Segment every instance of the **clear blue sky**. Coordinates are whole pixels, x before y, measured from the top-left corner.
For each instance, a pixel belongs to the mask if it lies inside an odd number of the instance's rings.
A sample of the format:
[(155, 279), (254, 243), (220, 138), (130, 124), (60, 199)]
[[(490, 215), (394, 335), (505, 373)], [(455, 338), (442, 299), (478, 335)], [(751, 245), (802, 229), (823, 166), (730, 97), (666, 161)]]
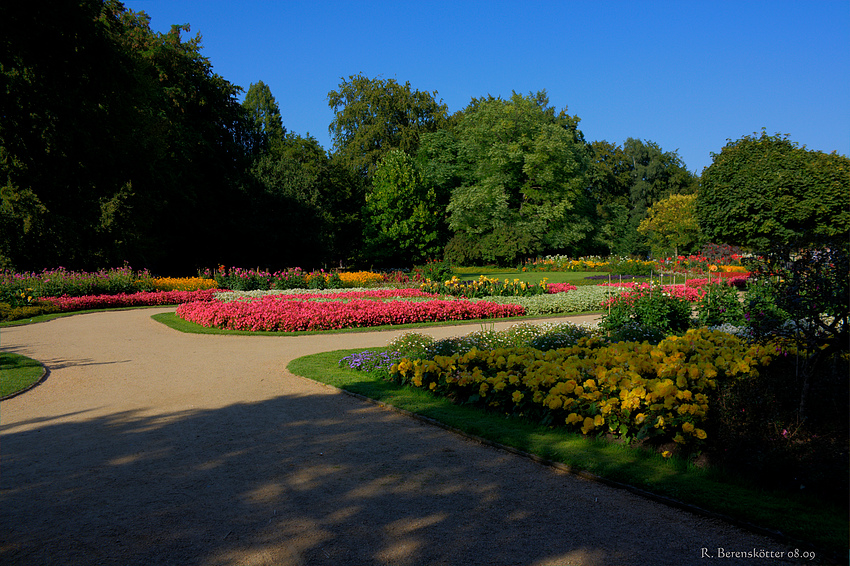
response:
[(850, 155), (850, 4), (847, 0), (731, 1), (678, 0), (440, 1), (126, 0), (125, 7), (150, 14), (154, 31), (166, 32), (172, 24), (191, 24), (191, 36), (199, 31), (214, 72), (245, 89), (260, 80), (267, 84), (278, 102), (286, 129), (302, 135), (311, 134), (328, 150), (332, 150), (328, 127), (334, 115), (327, 104), (327, 92), (337, 89), (342, 79), (358, 73), (409, 82), (415, 90), (435, 91), (451, 112), (463, 109), (473, 97), (547, 90), (551, 105), (580, 117), (585, 138), (622, 144), (628, 136), (656, 142), (666, 151), (677, 150), (688, 169), (699, 174), (726, 142), (766, 129), (769, 134), (782, 133), (810, 149)]

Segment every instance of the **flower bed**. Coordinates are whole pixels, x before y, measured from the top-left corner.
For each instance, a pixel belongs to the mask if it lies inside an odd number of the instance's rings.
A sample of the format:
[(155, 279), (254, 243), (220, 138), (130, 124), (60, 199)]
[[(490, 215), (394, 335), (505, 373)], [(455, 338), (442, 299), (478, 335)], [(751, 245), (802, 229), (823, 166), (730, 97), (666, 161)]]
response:
[[(226, 302), (213, 301), (209, 302), (201, 301), (182, 304), (177, 308), (176, 314), (183, 319), (203, 326), (235, 330), (291, 332), (295, 331), (322, 330), (441, 321), (521, 316), (526, 313), (522, 307), (514, 304), (501, 305), (485, 301), (475, 302), (463, 300), (430, 300), (423, 302), (413, 302), (402, 300), (381, 300), (399, 295), (397, 291), (385, 290), (377, 294), (366, 292), (311, 296), (302, 294), (296, 295), (266, 295), (257, 299)], [(400, 290), (406, 292), (401, 296), (422, 297), (410, 293), (418, 290)], [(309, 298), (327, 299), (322, 302), (317, 302)]]
[(560, 293), (577, 290), (577, 287), (574, 285), (566, 283), (551, 283), (547, 285), (547, 293), (552, 294)]
[(462, 280), (455, 276), (443, 282), (429, 280), (421, 285), (421, 289), (428, 292), (444, 295), (462, 296), (468, 298), (477, 298), (495, 296), (531, 296), (545, 294), (548, 286), (545, 280), (539, 284), (526, 283), (516, 278), (512, 281), (507, 279), (501, 280), (482, 275), (476, 280)]
[[(705, 292), (703, 288), (692, 287), (685, 284), (671, 285), (665, 285), (660, 288), (656, 286), (650, 287), (650, 283), (635, 283), (631, 282), (622, 284), (608, 283), (599, 285), (604, 287), (609, 286), (620, 288), (626, 288), (635, 291), (642, 291), (651, 289), (676, 297), (683, 298), (688, 301), (695, 302), (702, 298)], [(609, 302), (617, 298), (612, 298), (602, 304), (603, 307), (607, 307)], [(619, 295), (622, 297), (628, 297), (631, 293), (628, 291)]]
[(597, 338), (581, 339), (576, 346), (546, 352), (532, 348), (503, 348), (486, 351), (473, 349), (465, 353), (422, 360), (404, 359), (392, 368), (391, 374), (397, 382), (431, 390), (462, 403), (473, 404), (579, 430), (583, 434), (609, 434), (625, 438), (657, 437), (683, 445), (698, 445), (707, 438), (706, 426), (710, 400), (719, 381), (757, 374), (757, 366), (770, 364), (771, 358), (763, 348), (752, 346), (728, 334), (703, 329), (688, 331), (684, 337), (671, 336), (655, 346), (630, 342), (607, 344)]
[(598, 286), (583, 286), (567, 292), (532, 296), (506, 297), (491, 296), (483, 298), (483, 300), (500, 303), (521, 305), (529, 316), (538, 316), (598, 311), (602, 309), (602, 305), (604, 301), (623, 292), (626, 288), (607, 287)]
[(199, 277), (171, 278), (173, 277), (157, 277), (150, 281), (156, 291), (192, 291), (218, 288), (216, 280)]
[(212, 289), (192, 291), (168, 291), (142, 292), (127, 294), (105, 295), (106, 294), (77, 297), (62, 296), (58, 297), (43, 297), (40, 301), (54, 306), (63, 312), (92, 309), (163, 305), (170, 305), (188, 302), (209, 302), (215, 298), (216, 291)]

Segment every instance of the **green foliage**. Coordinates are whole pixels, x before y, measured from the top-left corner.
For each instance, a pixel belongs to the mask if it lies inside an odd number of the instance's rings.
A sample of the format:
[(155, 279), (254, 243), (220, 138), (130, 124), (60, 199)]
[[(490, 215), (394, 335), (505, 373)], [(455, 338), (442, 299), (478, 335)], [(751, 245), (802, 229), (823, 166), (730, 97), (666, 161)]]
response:
[(745, 324), (744, 313), (744, 305), (739, 299), (736, 287), (723, 284), (713, 284), (706, 287), (706, 293), (696, 304), (700, 326), (719, 326), (725, 324), (730, 324), (736, 326), (741, 326)]
[(645, 219), (648, 211), (654, 204), (672, 195), (685, 195), (694, 193), (697, 185), (696, 177), (687, 171), (677, 152), (665, 152), (654, 142), (628, 138), (622, 147), (605, 141), (591, 142), (592, 159), (589, 175), (589, 191), (594, 213), (594, 247), (599, 248), (596, 253), (624, 255), (644, 255), (651, 250), (647, 238), (637, 231), (641, 221)]
[(364, 256), (368, 260), (388, 265), (406, 264), (423, 261), (438, 254), (442, 246), (440, 240), (442, 208), (436, 197), (434, 189), (425, 185), (413, 159), (401, 150), (395, 149), (386, 153), (379, 163), (372, 181), (371, 189), (367, 192), (363, 212), (364, 240), (365, 249)]
[(437, 92), (424, 92), (412, 89), (409, 82), (401, 85), (394, 79), (369, 78), (359, 74), (342, 80), (338, 90), (328, 92), (328, 103), (335, 116), (329, 127), (335, 150), (351, 171), (369, 178), (374, 172), (378, 162), (391, 149), (399, 149), (410, 155), (416, 154), (421, 134), (435, 131), (446, 123), (448, 117), (446, 104), (436, 101)]
[(627, 293), (613, 299), (609, 310), (603, 313), (599, 323), (599, 328), (606, 332), (618, 333), (628, 325), (637, 325), (636, 330), (642, 332), (660, 333), (666, 335), (685, 331), (690, 326), (691, 314), (691, 304), (685, 299), (666, 294), (659, 289), (648, 289)]
[(445, 250), (447, 259), (468, 263), (494, 262), (505, 265), (515, 264), (519, 257), (548, 251), (565, 250), (581, 241), (591, 227), (583, 216), (583, 194), (588, 157), (582, 134), (577, 127), (579, 119), (563, 110), (556, 115), (554, 108), (549, 106), (545, 92), (524, 96), (514, 93), (510, 99), (492, 98), (474, 100), (459, 118), (452, 131), (453, 141), (446, 136), (426, 138), (424, 150), (438, 156), (440, 180), (453, 185), (448, 208), (449, 226), (456, 234)]
[(648, 235), (653, 245), (653, 253), (657, 256), (666, 257), (672, 249), (673, 256), (677, 256), (681, 253), (689, 252), (691, 247), (699, 242), (701, 235), (695, 212), (696, 195), (682, 195), (676, 194), (663, 199), (655, 203), (648, 209), (646, 217), (639, 223), (638, 232), (644, 235)]
[(243, 107), (246, 111), (249, 131), (256, 137), (252, 146), (252, 152), (279, 151), (279, 146), (283, 141), (286, 131), (283, 125), (279, 107), (269, 87), (261, 81), (255, 84), (251, 84), (242, 103)]
[(433, 281), (444, 281), (450, 279), (452, 275), (452, 265), (448, 262), (444, 261), (428, 260), (424, 265), (415, 266), (414, 273), (417, 280), (424, 281), (430, 280)]
[(76, 268), (89, 268), (128, 261), (171, 269), (166, 262), (173, 258), (175, 272), (234, 243), (227, 226), (234, 199), (233, 182), (243, 164), (244, 114), (235, 97), (240, 89), (214, 74), (208, 60), (200, 54), (200, 37), (182, 38), (189, 26), (175, 26), (166, 34), (152, 32), (146, 14), (131, 12), (114, 0), (82, 0), (37, 8), (19, 3), (3, 3), (0, 9), (0, 88), (7, 96), (0, 117), (0, 257), (0, 263), (27, 270), (60, 265)]
[(780, 135), (770, 136), (763, 131), (760, 135), (746, 136), (723, 147), (719, 154), (713, 154), (713, 163), (703, 171), (696, 209), (700, 225), (710, 240), (763, 250), (777, 243), (804, 245), (815, 243), (826, 238), (837, 238), (846, 241), (850, 238), (850, 161), (847, 157), (808, 150)]

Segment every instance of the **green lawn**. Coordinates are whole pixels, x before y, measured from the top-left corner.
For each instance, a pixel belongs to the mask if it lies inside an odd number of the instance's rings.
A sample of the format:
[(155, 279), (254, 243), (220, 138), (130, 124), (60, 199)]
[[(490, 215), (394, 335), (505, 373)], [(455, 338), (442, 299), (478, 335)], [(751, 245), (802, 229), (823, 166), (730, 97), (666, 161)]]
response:
[(31, 386), (44, 376), (44, 367), (37, 361), (15, 353), (0, 352), (0, 398), (8, 396), (23, 390)]
[(323, 353), (299, 358), (288, 364), (289, 371), (437, 421), (448, 427), (567, 466), (575, 472), (588, 472), (602, 478), (716, 513), (734, 522), (753, 525), (772, 531), (780, 531), (790, 538), (788, 545), (802, 540), (822, 550), (818, 554), (843, 552), (846, 548), (849, 525), (846, 507), (816, 499), (801, 493), (771, 492), (711, 469), (703, 468), (679, 459), (666, 460), (654, 452), (596, 439), (589, 439), (562, 429), (546, 427), (452, 403), (420, 389), (397, 385), (364, 372), (338, 367), (339, 359), (362, 349)]

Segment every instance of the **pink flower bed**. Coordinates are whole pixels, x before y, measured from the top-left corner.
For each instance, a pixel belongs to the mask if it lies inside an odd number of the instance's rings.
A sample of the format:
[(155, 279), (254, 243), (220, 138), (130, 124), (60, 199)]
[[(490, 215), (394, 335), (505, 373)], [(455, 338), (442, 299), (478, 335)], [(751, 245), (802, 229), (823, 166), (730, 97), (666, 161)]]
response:
[(578, 288), (574, 285), (566, 283), (551, 283), (547, 285), (547, 293), (552, 294), (576, 290)]
[[(664, 285), (661, 291), (675, 297), (683, 298), (690, 302), (695, 302), (702, 298), (706, 291), (702, 288), (694, 288), (681, 283), (676, 285)], [(649, 289), (649, 283), (641, 283), (629, 282), (621, 285), (604, 283), (599, 286), (619, 286), (637, 290)], [(633, 294), (625, 291), (620, 297), (627, 297)], [(616, 301), (618, 297), (614, 297), (609, 301)], [(601, 306), (608, 307), (607, 301)]]
[(62, 311), (70, 311), (105, 308), (163, 305), (169, 305), (187, 302), (212, 301), (217, 290), (208, 289), (193, 291), (169, 291), (141, 292), (129, 294), (105, 295), (91, 295), (79, 297), (62, 296), (58, 297), (44, 297), (39, 300), (56, 306)]
[(393, 301), (385, 302), (366, 299), (354, 299), (347, 302), (315, 302), (302, 300), (303, 296), (288, 296), (286, 301), (280, 296), (267, 296), (251, 301), (236, 301), (227, 303), (198, 301), (179, 305), (175, 313), (183, 319), (208, 327), (254, 331), (284, 331), (325, 330), (434, 321), (461, 320), (484, 318), (498, 318), (523, 315), (526, 311), (521, 306), (459, 300), (435, 300), (423, 302)]

